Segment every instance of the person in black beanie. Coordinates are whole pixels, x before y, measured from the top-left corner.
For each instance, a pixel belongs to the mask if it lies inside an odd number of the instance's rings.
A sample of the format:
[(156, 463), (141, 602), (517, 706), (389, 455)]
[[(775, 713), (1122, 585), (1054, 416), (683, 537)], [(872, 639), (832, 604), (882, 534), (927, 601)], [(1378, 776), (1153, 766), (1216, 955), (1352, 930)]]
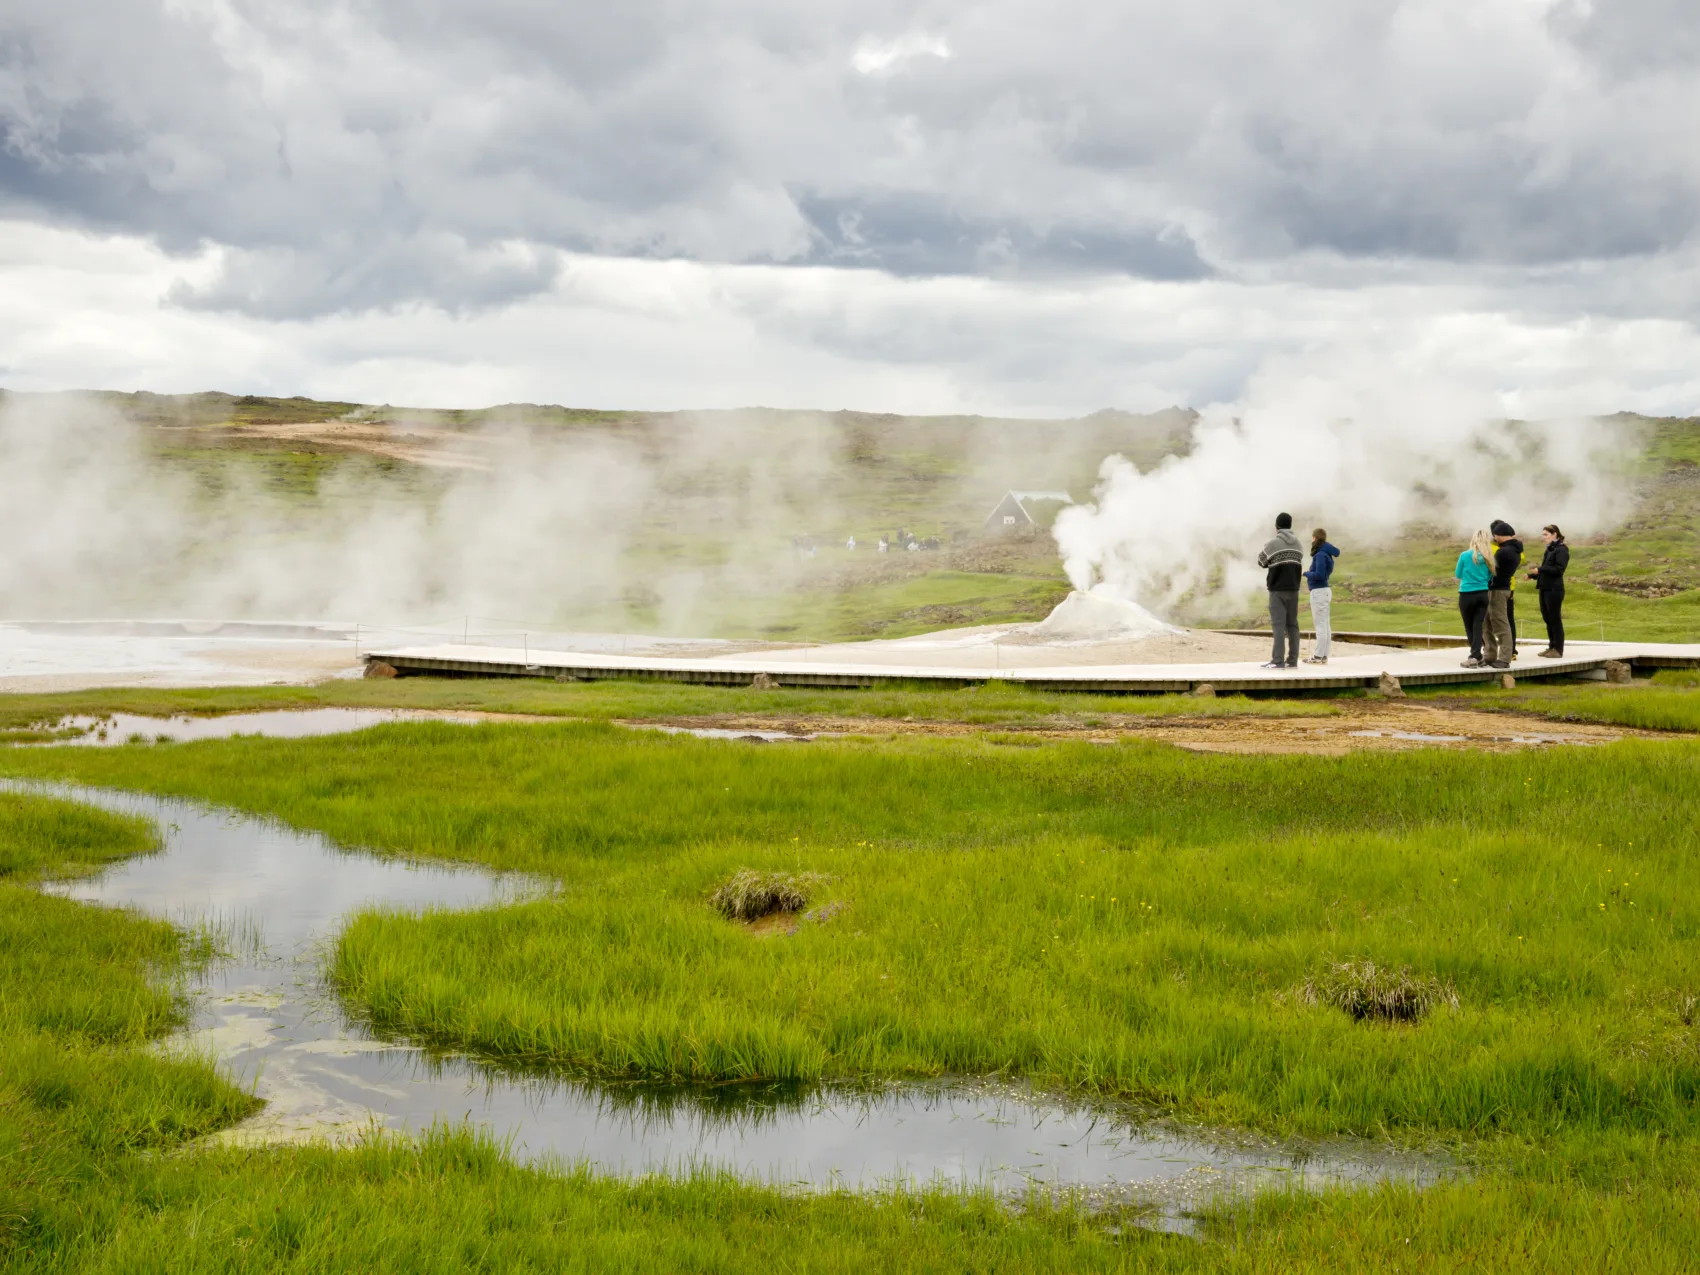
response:
[(1258, 556), (1258, 565), (1265, 568), (1273, 639), (1272, 658), (1265, 668), (1296, 668), (1298, 664), (1300, 631), (1298, 619), (1299, 587), (1303, 565), (1303, 549), (1292, 531), (1292, 516), (1284, 512), (1276, 517), (1276, 536), (1268, 542)]
[(1489, 590), (1488, 615), (1484, 645), (1485, 664), (1496, 669), (1508, 669), (1515, 656), (1514, 640), (1509, 610), (1512, 585), (1523, 556), (1523, 545), (1511, 525), (1501, 520), (1495, 520), (1489, 527), (1497, 547), (1494, 556), (1494, 571)]
[(1569, 549), (1557, 524), (1547, 524), (1541, 533), (1545, 548), (1541, 563), (1529, 573), (1529, 578), (1536, 583), (1541, 613), (1548, 635), (1548, 648), (1538, 653), (1540, 657), (1561, 658), (1564, 650), (1565, 634), (1562, 618), (1562, 608), (1565, 592), (1564, 576), (1569, 563)]

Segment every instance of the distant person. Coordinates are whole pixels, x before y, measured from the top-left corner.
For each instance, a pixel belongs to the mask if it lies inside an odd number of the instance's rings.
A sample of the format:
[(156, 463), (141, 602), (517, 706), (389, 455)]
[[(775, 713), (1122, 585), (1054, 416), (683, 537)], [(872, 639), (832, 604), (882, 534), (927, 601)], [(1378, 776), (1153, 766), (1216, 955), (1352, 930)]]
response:
[(1464, 668), (1481, 668), (1486, 662), (1483, 655), (1484, 628), (1489, 608), (1489, 593), (1493, 577), (1493, 559), (1496, 548), (1490, 532), (1484, 528), (1475, 533), (1468, 547), (1459, 555), (1454, 574), (1459, 583), (1458, 604), (1470, 648), (1470, 655), (1463, 663)]
[(878, 540), (877, 547), (877, 552), (883, 554), (889, 552), (889, 542), (887, 538), (883, 536)]
[(854, 551), (856, 547), (856, 542), (855, 538), (852, 534), (847, 540), (846, 545), (846, 549), (849, 551)]
[(1562, 609), (1565, 593), (1564, 577), (1569, 563), (1569, 549), (1557, 524), (1547, 524), (1541, 532), (1545, 547), (1542, 560), (1528, 575), (1536, 583), (1541, 615), (1548, 634), (1548, 647), (1538, 653), (1539, 657), (1562, 658), (1564, 651), (1565, 634), (1562, 617)]
[(1303, 561), (1302, 546), (1292, 531), (1292, 515), (1282, 512), (1276, 518), (1276, 534), (1258, 555), (1258, 565), (1265, 568), (1273, 637), (1272, 656), (1264, 668), (1296, 668), (1299, 661), (1298, 595)]
[(1303, 574), (1308, 587), (1314, 635), (1313, 655), (1305, 662), (1315, 664), (1326, 664), (1330, 650), (1331, 634), (1331, 574), (1341, 550), (1328, 542), (1326, 529), (1318, 528), (1312, 531), (1310, 567)]
[(1489, 528), (1495, 545), (1493, 577), (1489, 589), (1489, 604), (1484, 645), (1485, 664), (1496, 669), (1508, 669), (1515, 656), (1515, 640), (1510, 608), (1516, 572), (1522, 561), (1523, 545), (1511, 525), (1501, 520), (1495, 520)]
[(1514, 661), (1517, 657), (1519, 634), (1516, 606), (1516, 589), (1518, 580), (1525, 557), (1525, 547), (1521, 539), (1516, 539), (1517, 562), (1513, 570), (1507, 604), (1507, 618), (1511, 635), (1510, 654), (1509, 658)]

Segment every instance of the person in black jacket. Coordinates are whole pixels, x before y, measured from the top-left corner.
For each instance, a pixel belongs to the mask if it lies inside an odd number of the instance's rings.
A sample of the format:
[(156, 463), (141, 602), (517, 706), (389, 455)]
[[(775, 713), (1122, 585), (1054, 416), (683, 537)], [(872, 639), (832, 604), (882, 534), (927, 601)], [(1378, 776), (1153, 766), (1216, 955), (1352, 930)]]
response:
[(1565, 592), (1564, 576), (1569, 562), (1569, 549), (1557, 524), (1548, 524), (1541, 530), (1545, 549), (1541, 563), (1528, 574), (1536, 583), (1542, 617), (1548, 632), (1548, 647), (1538, 655), (1548, 658), (1562, 658), (1565, 638), (1562, 616), (1562, 608)]
[(1509, 611), (1512, 584), (1523, 555), (1523, 546), (1509, 523), (1496, 519), (1489, 527), (1497, 547), (1494, 556), (1494, 574), (1489, 588), (1488, 615), (1484, 645), (1485, 664), (1496, 669), (1507, 669), (1515, 657), (1514, 638)]
[(1299, 631), (1298, 616), (1299, 589), (1303, 564), (1303, 549), (1292, 531), (1292, 516), (1284, 511), (1276, 518), (1276, 536), (1268, 542), (1258, 556), (1258, 565), (1265, 568), (1273, 637), (1272, 659), (1265, 668), (1296, 668), (1299, 661)]

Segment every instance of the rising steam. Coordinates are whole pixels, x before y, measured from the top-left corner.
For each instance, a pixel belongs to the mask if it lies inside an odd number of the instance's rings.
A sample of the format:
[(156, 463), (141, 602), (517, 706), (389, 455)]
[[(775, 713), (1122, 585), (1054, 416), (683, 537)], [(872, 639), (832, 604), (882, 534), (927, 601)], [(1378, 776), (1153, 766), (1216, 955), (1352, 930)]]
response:
[(1104, 461), (1092, 502), (1062, 511), (1054, 532), (1073, 586), (1163, 610), (1185, 599), (1193, 611), (1221, 611), (1242, 603), (1264, 583), (1254, 559), (1280, 511), (1291, 512), (1301, 541), (1311, 527), (1325, 527), (1350, 556), (1388, 542), (1415, 523), (1463, 538), (1498, 517), (1509, 520), (1535, 541), (1538, 526), (1557, 521), (1570, 534), (1586, 534), (1613, 525), (1626, 508), (1625, 426), (1602, 418), (1506, 422), (1498, 401), (1488, 394), (1393, 383), (1370, 389), (1337, 379), (1276, 372), (1259, 378), (1243, 403), (1202, 414), (1188, 455), (1167, 458), (1144, 472), (1118, 455)]
[(144, 431), (96, 401), (74, 395), (13, 400), (0, 413), (0, 532), (9, 548), (0, 558), (0, 602), (9, 618), (169, 616), (441, 620), (467, 612), (492, 617), (550, 615), (620, 597), (622, 557), (651, 495), (651, 472), (632, 448), (605, 440), (551, 440), (523, 428), (506, 431), (482, 449), (486, 465), (430, 477), (430, 490), (412, 492), (375, 478), (371, 464), (335, 467), (310, 502), (285, 500), (241, 467), (222, 467), (211, 487), (184, 464), (163, 462), (151, 453)]

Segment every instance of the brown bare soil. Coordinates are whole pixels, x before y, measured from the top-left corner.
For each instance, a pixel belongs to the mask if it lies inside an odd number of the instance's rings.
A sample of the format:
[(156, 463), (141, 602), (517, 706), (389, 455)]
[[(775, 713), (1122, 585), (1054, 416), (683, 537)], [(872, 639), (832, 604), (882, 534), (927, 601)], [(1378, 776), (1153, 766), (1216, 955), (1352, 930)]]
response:
[(795, 933), (800, 925), (799, 913), (772, 913), (754, 921), (737, 923), (749, 934), (759, 938), (784, 937)]
[(1562, 744), (1594, 745), (1630, 738), (1668, 737), (1621, 727), (1551, 721), (1530, 715), (1484, 712), (1379, 701), (1342, 703), (1339, 715), (1323, 717), (1099, 717), (1091, 727), (1061, 722), (1034, 727), (858, 718), (718, 716), (669, 718), (662, 722), (628, 722), (632, 726), (663, 724), (687, 730), (704, 729), (783, 733), (800, 737), (860, 735), (993, 736), (995, 742), (1075, 740), (1110, 742), (1126, 738), (1161, 742), (1201, 752), (1337, 755), (1360, 751), (1396, 751), (1428, 747), (1501, 751)]
[(384, 420), (354, 419), (305, 422), (270, 422), (233, 425), (226, 431), (229, 436), (363, 454), (438, 468), (455, 469), (489, 469), (488, 447), (477, 434), (431, 423), (403, 424)]

